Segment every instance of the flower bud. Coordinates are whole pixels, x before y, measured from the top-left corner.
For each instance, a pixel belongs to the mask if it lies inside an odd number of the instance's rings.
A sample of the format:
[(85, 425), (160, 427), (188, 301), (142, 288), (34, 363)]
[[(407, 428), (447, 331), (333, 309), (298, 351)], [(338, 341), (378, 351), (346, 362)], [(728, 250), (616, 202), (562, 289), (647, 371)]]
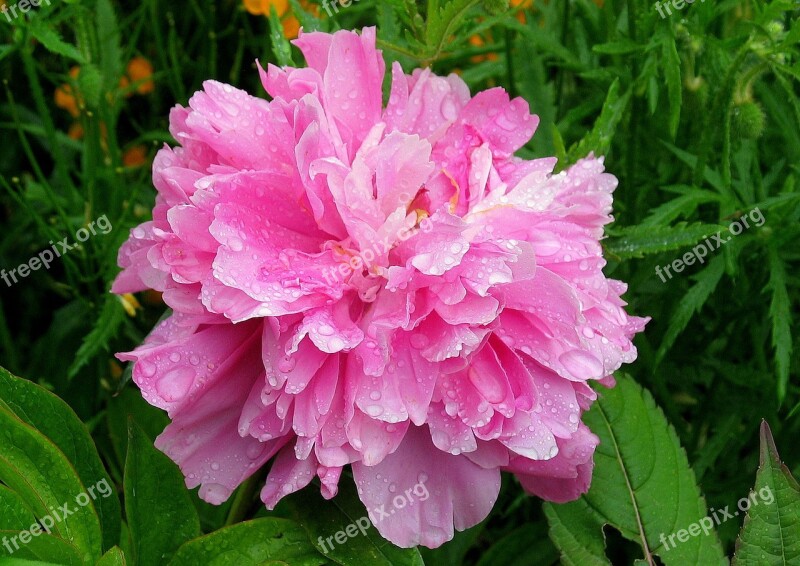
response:
[(760, 105), (752, 101), (747, 101), (735, 105), (732, 111), (732, 134), (739, 139), (758, 139), (763, 133), (765, 125), (765, 115)]

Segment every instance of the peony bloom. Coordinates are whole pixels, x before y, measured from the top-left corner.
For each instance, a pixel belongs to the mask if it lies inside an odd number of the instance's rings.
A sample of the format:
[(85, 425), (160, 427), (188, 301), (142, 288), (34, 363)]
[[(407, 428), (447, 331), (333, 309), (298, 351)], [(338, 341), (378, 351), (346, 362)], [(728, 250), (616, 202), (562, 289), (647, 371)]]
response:
[[(344, 467), (350, 465), (361, 499), (372, 515), (392, 510), (391, 519), (374, 521), (381, 534), (399, 546), (438, 546), (486, 517), (497, 499), (502, 469), (514, 473), (526, 490), (550, 501), (570, 501), (588, 489), (597, 439), (580, 420), (596, 396), (588, 381), (613, 385), (612, 372), (637, 358), (631, 339), (647, 322), (624, 313), (624, 284), (604, 278), (600, 241), (610, 216), (615, 177), (603, 172), (602, 160), (589, 156), (564, 172), (553, 174), (556, 158), (527, 161), (513, 156), (532, 136), (538, 122), (525, 101), (496, 88), (471, 96), (463, 80), (418, 69), (409, 77), (395, 64), (389, 106), (382, 107), (383, 60), (377, 47), (374, 27), (362, 32), (302, 33), (297, 41), (310, 67), (260, 70), (270, 102), (213, 80), (171, 115), (171, 132), (181, 147), (161, 149), (154, 162), (154, 183), (158, 192), (152, 220), (136, 228), (118, 255), (122, 271), (112, 289), (117, 294), (155, 288), (174, 312), (135, 351), (118, 357), (135, 362), (133, 376), (147, 401), (169, 412), (172, 421), (156, 445), (180, 465), (189, 488), (200, 486), (200, 497), (218, 505), (260, 467), (272, 463), (261, 497), (268, 509), (318, 476), (324, 498), (334, 498)], [(397, 498), (410, 492), (413, 504), (400, 505)]]

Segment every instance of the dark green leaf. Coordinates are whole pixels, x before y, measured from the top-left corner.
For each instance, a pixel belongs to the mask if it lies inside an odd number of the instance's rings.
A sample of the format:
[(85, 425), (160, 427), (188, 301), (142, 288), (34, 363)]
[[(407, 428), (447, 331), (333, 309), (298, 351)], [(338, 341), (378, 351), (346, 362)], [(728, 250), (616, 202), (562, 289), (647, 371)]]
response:
[(605, 523), (613, 526), (627, 539), (640, 545), (645, 558), (658, 555), (665, 566), (683, 566), (689, 564), (716, 565), (727, 564), (715, 530), (689, 538), (683, 543), (669, 537), (706, 517), (707, 510), (684, 451), (674, 431), (649, 393), (627, 376), (619, 375), (616, 388), (601, 392), (598, 400), (583, 420), (601, 440), (595, 454), (595, 466), (591, 488), (581, 500), (563, 506), (573, 508), (565, 511), (559, 506), (549, 503), (545, 506), (554, 540), (566, 564), (608, 564), (600, 552), (599, 539), (588, 535), (589, 517), (595, 516), (595, 531), (599, 532)]
[(58, 537), (47, 534), (41, 534), (31, 538), (27, 544), (17, 542), (22, 532), (0, 530), (0, 541), (7, 540), (9, 545), (0, 544), (0, 563), (4, 566), (49, 566), (54, 564), (61, 566), (85, 566), (94, 564), (94, 561), (85, 561), (76, 547)]
[[(110, 489), (113, 484), (102, 463), (99, 454), (87, 429), (70, 407), (58, 397), (29, 381), (17, 378), (0, 368), (0, 397), (15, 414), (26, 423), (34, 427), (56, 445), (76, 470), (84, 487), (94, 487), (101, 481)], [(121, 509), (118, 497), (114, 493), (105, 497), (99, 496), (93, 501), (103, 529), (103, 549), (110, 548), (118, 542), (120, 530)]]
[(640, 258), (646, 255), (681, 249), (691, 246), (724, 229), (718, 225), (702, 224), (698, 223), (692, 224), (681, 223), (673, 226), (659, 226), (643, 225), (624, 228), (616, 237), (609, 239), (605, 246), (608, 252), (622, 259)]
[(569, 150), (568, 161), (571, 165), (591, 152), (598, 156), (605, 155), (608, 151), (617, 126), (622, 118), (631, 96), (631, 91), (626, 92), (622, 97), (619, 93), (620, 85), (617, 78), (610, 87), (600, 115), (591, 131), (579, 142)]
[(119, 547), (112, 547), (98, 562), (96, 566), (127, 566), (127, 561), (123, 552)]
[(732, 562), (733, 566), (783, 566), (800, 563), (800, 486), (780, 459), (769, 427), (765, 420), (761, 427), (761, 440), (760, 463), (754, 488), (750, 496), (752, 503), (747, 513), (742, 530), (736, 544), (736, 551)]
[(775, 361), (777, 372), (777, 390), (779, 402), (783, 402), (786, 396), (789, 379), (790, 363), (793, 346), (791, 327), (791, 305), (787, 288), (787, 279), (785, 265), (774, 246), (769, 246), (769, 261), (770, 277), (767, 288), (771, 293), (769, 312), (770, 319), (772, 323), (772, 345), (775, 350)]
[(199, 564), (206, 566), (256, 566), (269, 562), (285, 563), (294, 566), (319, 566), (327, 562), (314, 548), (304, 530), (296, 523), (285, 519), (271, 518), (241, 523), (188, 542), (181, 547), (168, 566), (195, 566)]
[(37, 17), (31, 22), (30, 31), (33, 37), (41, 43), (48, 51), (68, 58), (82, 64), (86, 62), (83, 56), (77, 47), (64, 41), (56, 30), (48, 23)]
[(685, 329), (691, 319), (702, 307), (716, 288), (725, 270), (724, 255), (719, 255), (710, 261), (709, 266), (693, 277), (697, 282), (682, 299), (670, 320), (668, 328), (659, 348), (656, 358), (657, 365), (661, 361), (673, 344), (678, 335)]
[(125, 312), (117, 296), (108, 294), (104, 301), (102, 310), (92, 330), (85, 337), (68, 372), (68, 378), (72, 379), (77, 375), (79, 370), (101, 352), (106, 351), (108, 344), (114, 337), (125, 318)]
[[(4, 437), (0, 450), (0, 481), (19, 494), (38, 519), (50, 518), (53, 534), (78, 548), (82, 557), (87, 560), (96, 560), (101, 556), (102, 538), (100, 523), (91, 501), (81, 506), (76, 499), (85, 493), (85, 488), (77, 474), (65, 456), (54, 444), (38, 431), (24, 422), (4, 407), (0, 407), (0, 433)], [(55, 515), (65, 504), (70, 514)]]
[(279, 65), (284, 66), (294, 65), (291, 52), (291, 45), (286, 37), (279, 17), (274, 4), (270, 4), (270, 8), (271, 14), (269, 18), (270, 30), (270, 36), (272, 44), (272, 48)]
[(132, 421), (129, 431), (128, 454), (125, 469), (124, 487), (126, 513), (131, 533), (133, 557), (137, 564), (143, 565), (167, 563), (183, 543), (200, 535), (200, 525), (198, 517), (185, 486), (183, 475), (175, 464), (165, 455), (156, 449), (143, 431)]

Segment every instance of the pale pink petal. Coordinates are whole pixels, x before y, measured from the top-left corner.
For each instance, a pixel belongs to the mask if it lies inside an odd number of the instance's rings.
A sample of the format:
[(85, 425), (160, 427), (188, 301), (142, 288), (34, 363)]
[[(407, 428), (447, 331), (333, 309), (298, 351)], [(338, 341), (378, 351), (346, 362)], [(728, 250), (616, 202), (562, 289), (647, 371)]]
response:
[(353, 465), (353, 473), (362, 500), (366, 506), (375, 526), (382, 535), (396, 545), (407, 548), (419, 545), (435, 548), (452, 538), (455, 530), (461, 531), (476, 525), (488, 515), (498, 496), (500, 485), (499, 469), (484, 469), (463, 456), (455, 456), (441, 451), (434, 446), (425, 427), (411, 427), (400, 447), (376, 466), (368, 466), (360, 462)]

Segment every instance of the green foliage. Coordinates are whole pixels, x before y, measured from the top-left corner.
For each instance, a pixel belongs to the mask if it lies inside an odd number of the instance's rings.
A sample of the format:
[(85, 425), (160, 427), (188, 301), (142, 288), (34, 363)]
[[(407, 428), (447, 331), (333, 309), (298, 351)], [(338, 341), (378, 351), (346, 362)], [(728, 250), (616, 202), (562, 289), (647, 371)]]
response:
[(269, 562), (285, 563), (300, 566), (319, 566), (326, 563), (325, 559), (315, 550), (304, 530), (296, 523), (286, 520), (271, 518), (252, 521), (225, 528), (210, 535), (188, 542), (181, 547), (174, 559), (169, 562), (169, 566), (193, 566), (197, 564), (206, 564), (210, 566), (256, 566)]
[[(78, 494), (84, 493), (85, 487), (69, 461), (54, 443), (38, 430), (26, 423), (8, 408), (8, 398), (4, 397), (5, 406), (0, 409), (0, 428), (3, 432), (4, 440), (0, 462), (0, 481), (18, 494), (37, 518), (46, 517), (66, 503), (70, 505)], [(75, 553), (84, 563), (100, 558), (102, 541), (100, 521), (92, 506), (68, 508), (61, 521), (56, 521), (52, 528), (53, 534), (75, 549)], [(0, 556), (7, 556), (12, 553), (5, 546), (0, 551)]]
[(800, 486), (780, 459), (769, 427), (765, 421), (761, 428), (761, 444), (760, 463), (755, 486), (750, 495), (751, 505), (747, 513), (741, 533), (736, 546), (736, 553), (732, 562), (733, 566), (743, 566), (752, 565), (767, 566), (792, 564), (800, 560), (800, 538), (797, 534), (800, 529)]
[[(248, 15), (241, 2), (76, 0), (53, 2), (9, 21), (0, 16), (0, 70), (4, 83), (0, 112), (0, 212), (5, 233), (0, 241), (0, 269), (11, 270), (104, 214), (114, 226), (109, 235), (97, 237), (11, 288), (0, 282), (0, 364), (29, 382), (0, 371), (0, 538), (18, 536), (37, 520), (102, 479), (114, 486), (114, 496), (98, 499), (10, 555), (0, 544), (0, 564), (131, 564), (172, 563), (425, 564), (628, 564), (642, 559), (644, 542), (661, 563), (718, 563), (722, 554), (732, 556), (742, 516), (715, 526), (715, 533), (663, 552), (656, 536), (671, 533), (737, 501), (753, 487), (749, 476), (761, 460), (755, 490), (771, 485), (778, 503), (751, 507), (738, 543), (737, 564), (797, 561), (797, 487), (789, 473), (800, 473), (800, 388), (796, 315), (800, 301), (800, 9), (794, 0), (696, 2), (662, 19), (652, 0), (516, 2), (494, 0), (359, 0), (328, 14), (319, 1), (290, 0), (291, 11), (306, 31), (376, 26), (387, 64), (398, 60), (407, 71), (426, 65), (441, 75), (458, 73), (473, 91), (499, 86), (526, 99), (541, 121), (537, 134), (519, 153), (525, 159), (557, 155), (559, 171), (593, 151), (619, 180), (605, 246), (609, 276), (629, 283), (630, 312), (653, 318), (637, 341), (638, 362), (627, 368), (641, 388), (623, 376), (617, 389), (604, 391), (587, 420), (600, 438), (593, 489), (576, 503), (543, 506), (508, 477), (489, 519), (436, 550), (400, 550), (388, 544), (373, 529), (324, 556), (318, 542), (364, 514), (347, 476), (342, 479), (342, 494), (325, 502), (309, 487), (267, 514), (255, 495), (260, 475), (240, 488), (228, 504), (214, 509), (186, 491), (180, 471), (151, 445), (169, 419), (146, 403), (112, 353), (134, 349), (161, 317), (166, 307), (153, 293), (120, 300), (107, 292), (116, 273), (116, 253), (131, 228), (149, 219), (154, 197), (149, 166), (159, 145), (173, 144), (166, 117), (175, 104), (185, 105), (204, 80), (217, 79), (258, 94), (262, 88), (253, 61), (283, 65), (301, 61), (273, 7), (270, 17)], [(663, 282), (656, 271), (757, 208), (765, 215), (706, 258)], [(151, 61), (155, 72), (148, 80), (130, 81), (126, 66), (137, 56)], [(757, 431), (762, 418), (771, 421), (786, 465), (782, 468), (768, 434), (759, 447)], [(131, 148), (144, 153), (144, 165), (129, 161)], [(151, 80), (153, 92), (136, 92)]]
[[(43, 434), (53, 443), (74, 466), (76, 472), (84, 486), (92, 486), (99, 482), (104, 481), (111, 485), (111, 479), (106, 472), (98, 453), (89, 433), (69, 406), (53, 394), (49, 393), (30, 382), (15, 378), (0, 367), (0, 397), (17, 417)], [(103, 549), (111, 548), (120, 538), (120, 504), (117, 497), (105, 497), (96, 500), (96, 509), (103, 532)]]
[(151, 440), (135, 423), (131, 422), (129, 430), (128, 455), (126, 460), (124, 489), (128, 524), (130, 529), (133, 557), (137, 564), (154, 564), (169, 561), (182, 544), (200, 535), (200, 522), (196, 511), (184, 487), (184, 477), (170, 459), (154, 447)]
[(675, 226), (663, 225), (655, 226), (639, 225), (622, 229), (606, 246), (607, 252), (620, 259), (640, 258), (646, 255), (687, 248), (720, 231), (721, 227), (716, 225), (692, 224), (681, 223)]
[(603, 546), (603, 525), (610, 525), (619, 531), (623, 537), (640, 545), (646, 562), (652, 565), (654, 554), (666, 565), (701, 564), (726, 564), (720, 543), (714, 531), (673, 546), (662, 538), (700, 521), (706, 514), (705, 503), (698, 490), (695, 478), (675, 433), (648, 392), (644, 391), (627, 376), (621, 376), (616, 387), (609, 391), (603, 391), (598, 401), (584, 418), (585, 422), (600, 439), (595, 458), (594, 478), (589, 492), (576, 502), (563, 505), (544, 504), (551, 527), (551, 535), (565, 562), (571, 564), (607, 564)]

